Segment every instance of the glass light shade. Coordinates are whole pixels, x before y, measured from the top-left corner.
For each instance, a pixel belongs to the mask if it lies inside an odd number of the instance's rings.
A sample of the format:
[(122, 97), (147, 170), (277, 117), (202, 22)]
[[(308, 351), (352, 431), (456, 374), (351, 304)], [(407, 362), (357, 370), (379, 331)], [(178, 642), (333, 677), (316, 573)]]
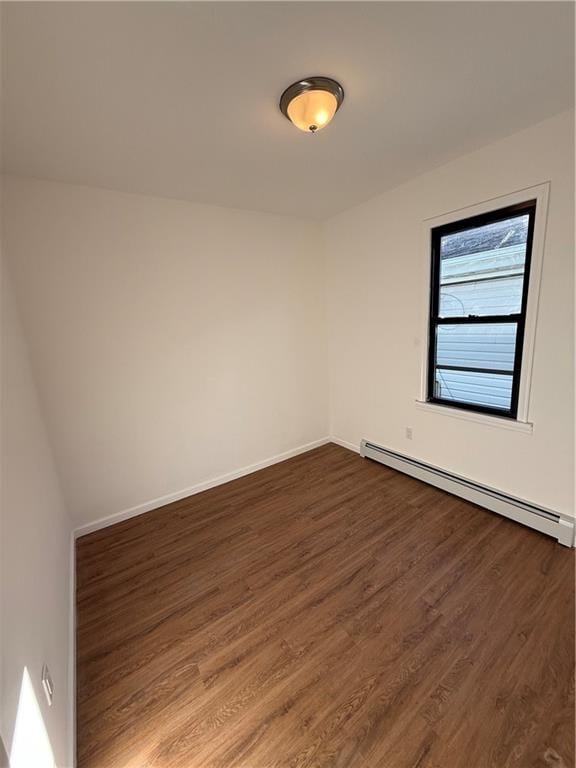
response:
[(326, 126), (332, 119), (338, 107), (337, 98), (331, 93), (324, 90), (310, 90), (299, 94), (290, 101), (287, 108), (288, 117), (296, 127), (305, 132), (315, 132)]

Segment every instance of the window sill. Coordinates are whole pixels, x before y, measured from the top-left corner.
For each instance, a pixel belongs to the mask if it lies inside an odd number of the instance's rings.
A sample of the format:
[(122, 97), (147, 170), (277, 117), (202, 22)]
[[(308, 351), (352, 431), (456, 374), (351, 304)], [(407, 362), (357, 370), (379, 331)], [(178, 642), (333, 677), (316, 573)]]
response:
[(462, 420), (470, 421), (490, 426), (528, 434), (533, 434), (533, 424), (529, 422), (520, 421), (459, 409), (420, 400), (416, 400), (415, 403), (417, 408), (421, 410)]

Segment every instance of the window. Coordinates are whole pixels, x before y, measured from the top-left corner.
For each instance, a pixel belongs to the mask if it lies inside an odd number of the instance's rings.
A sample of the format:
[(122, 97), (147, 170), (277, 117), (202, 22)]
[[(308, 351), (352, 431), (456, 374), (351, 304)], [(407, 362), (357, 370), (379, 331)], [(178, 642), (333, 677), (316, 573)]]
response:
[(531, 256), (536, 208), (536, 199), (437, 227), (431, 230), (432, 263), (428, 366), (428, 401), (441, 404), (515, 419), (517, 415)]

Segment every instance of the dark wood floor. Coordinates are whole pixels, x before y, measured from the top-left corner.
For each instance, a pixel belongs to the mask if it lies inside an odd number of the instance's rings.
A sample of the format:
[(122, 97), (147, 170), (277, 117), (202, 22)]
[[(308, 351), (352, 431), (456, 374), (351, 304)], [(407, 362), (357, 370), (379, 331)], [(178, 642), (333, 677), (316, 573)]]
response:
[(78, 768), (426, 768), (574, 768), (574, 553), (544, 536), (331, 444), (254, 474), (80, 539), (77, 544)]

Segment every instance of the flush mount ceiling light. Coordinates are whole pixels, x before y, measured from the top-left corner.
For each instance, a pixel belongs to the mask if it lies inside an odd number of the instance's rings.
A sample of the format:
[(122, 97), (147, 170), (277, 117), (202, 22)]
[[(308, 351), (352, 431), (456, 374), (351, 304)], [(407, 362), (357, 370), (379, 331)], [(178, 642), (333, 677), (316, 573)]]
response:
[(338, 82), (330, 78), (321, 76), (315, 76), (304, 79), (292, 84), (285, 90), (280, 99), (280, 110), (296, 127), (305, 132), (315, 133), (323, 128), (330, 122), (344, 100), (344, 90)]

